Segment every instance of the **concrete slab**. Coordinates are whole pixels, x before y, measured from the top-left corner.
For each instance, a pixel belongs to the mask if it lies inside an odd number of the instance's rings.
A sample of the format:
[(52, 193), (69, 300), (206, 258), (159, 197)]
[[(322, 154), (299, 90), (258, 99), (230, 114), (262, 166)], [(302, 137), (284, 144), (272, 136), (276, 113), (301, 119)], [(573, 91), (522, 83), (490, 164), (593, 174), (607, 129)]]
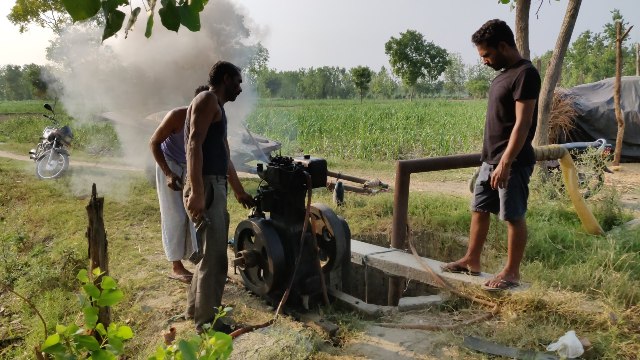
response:
[[(355, 240), (351, 240), (351, 259), (353, 263), (365, 265), (378, 269), (390, 275), (403, 277), (431, 285), (438, 286), (431, 274), (426, 271), (414, 257), (412, 254), (401, 250), (388, 248), (370, 244)], [(446, 263), (423, 257), (424, 262), (437, 274), (454, 285), (471, 285), (480, 286), (485, 282), (493, 277), (493, 274), (483, 273), (479, 276), (474, 276), (442, 272), (440, 267)]]

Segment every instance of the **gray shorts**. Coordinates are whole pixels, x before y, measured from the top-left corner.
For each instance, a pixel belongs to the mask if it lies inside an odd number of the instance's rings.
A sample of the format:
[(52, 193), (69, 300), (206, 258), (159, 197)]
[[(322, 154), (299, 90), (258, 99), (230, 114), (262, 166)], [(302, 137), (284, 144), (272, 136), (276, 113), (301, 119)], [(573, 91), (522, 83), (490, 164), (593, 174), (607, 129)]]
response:
[(491, 188), (490, 179), (496, 165), (492, 165), (483, 162), (474, 187), (474, 196), (471, 203), (471, 210), (478, 212), (490, 212), (499, 215), (500, 220), (511, 221), (519, 220), (524, 218), (527, 210), (527, 204), (529, 193), (528, 184), (533, 171), (534, 165), (512, 165), (507, 187), (503, 189), (495, 190)]

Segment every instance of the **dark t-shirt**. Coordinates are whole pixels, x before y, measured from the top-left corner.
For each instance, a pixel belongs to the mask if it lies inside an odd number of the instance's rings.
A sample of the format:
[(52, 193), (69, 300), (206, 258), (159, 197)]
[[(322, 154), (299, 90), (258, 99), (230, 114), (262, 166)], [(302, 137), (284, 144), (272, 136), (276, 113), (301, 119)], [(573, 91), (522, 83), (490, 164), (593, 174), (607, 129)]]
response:
[[(515, 125), (516, 118), (515, 109), (516, 100), (523, 100), (538, 99), (541, 85), (540, 77), (538, 72), (529, 60), (523, 59), (512, 66), (502, 71), (491, 83), (487, 110), (482, 153), (482, 161), (495, 165), (499, 162), (508, 144), (509, 139)], [(535, 157), (531, 143), (535, 134), (538, 109), (538, 105), (536, 100), (531, 126), (524, 145), (520, 153), (516, 156), (514, 164), (529, 165), (535, 164)]]

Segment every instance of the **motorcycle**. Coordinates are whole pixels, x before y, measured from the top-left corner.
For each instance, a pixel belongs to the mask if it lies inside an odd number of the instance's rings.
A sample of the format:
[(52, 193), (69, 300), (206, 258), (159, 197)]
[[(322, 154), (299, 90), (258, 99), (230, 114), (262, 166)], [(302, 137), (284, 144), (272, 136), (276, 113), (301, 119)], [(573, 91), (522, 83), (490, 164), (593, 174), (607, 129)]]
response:
[(36, 148), (29, 151), (30, 157), (36, 164), (36, 175), (41, 179), (52, 179), (60, 177), (68, 169), (69, 163), (69, 153), (66, 148), (70, 145), (73, 138), (72, 130), (67, 126), (60, 126), (55, 117), (56, 115), (53, 107), (49, 104), (44, 104), (44, 108), (52, 114), (43, 114), (43, 116), (52, 121), (53, 125), (45, 127), (39, 142)]

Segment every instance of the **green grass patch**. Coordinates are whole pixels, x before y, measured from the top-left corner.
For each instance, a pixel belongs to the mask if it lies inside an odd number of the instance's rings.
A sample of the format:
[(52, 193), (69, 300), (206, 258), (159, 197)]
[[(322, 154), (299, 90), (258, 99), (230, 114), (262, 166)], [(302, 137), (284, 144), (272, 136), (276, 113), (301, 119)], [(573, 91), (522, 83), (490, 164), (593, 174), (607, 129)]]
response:
[(44, 108), (44, 104), (48, 102), (53, 105), (53, 101), (41, 100), (8, 101), (0, 101), (0, 114), (4, 114), (8, 113), (12, 114), (27, 113), (42, 113), (49, 112)]
[(478, 152), (481, 147), (486, 102), (478, 101), (418, 100), (413, 102), (403, 101), (380, 101), (360, 103), (334, 100), (330, 101), (262, 101), (246, 121), (251, 130), (283, 143), (283, 152), (291, 154), (309, 153), (320, 154), (329, 158), (371, 160), (393, 160), (474, 152)]

